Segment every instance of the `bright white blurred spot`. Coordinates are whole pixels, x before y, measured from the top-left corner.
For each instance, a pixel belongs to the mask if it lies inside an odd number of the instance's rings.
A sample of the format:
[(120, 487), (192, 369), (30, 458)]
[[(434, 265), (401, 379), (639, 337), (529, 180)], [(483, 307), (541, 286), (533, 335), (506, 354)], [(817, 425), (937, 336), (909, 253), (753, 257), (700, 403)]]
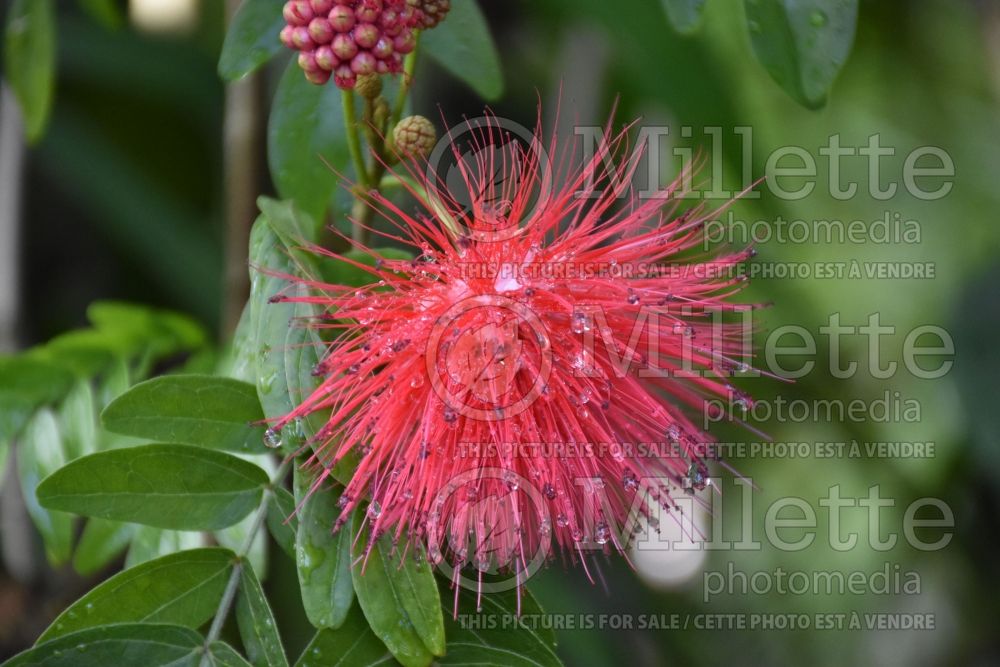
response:
[(707, 511), (700, 506), (694, 505), (694, 531), (691, 525), (691, 503), (684, 508), (685, 515), (660, 513), (660, 534), (648, 526), (644, 517), (641, 521), (644, 531), (632, 545), (630, 557), (642, 579), (655, 588), (675, 588), (683, 585), (702, 571), (707, 555), (700, 535), (708, 535)]
[(151, 32), (168, 33), (188, 32), (194, 28), (197, 22), (199, 0), (129, 0), (129, 12), (132, 23), (140, 30)]

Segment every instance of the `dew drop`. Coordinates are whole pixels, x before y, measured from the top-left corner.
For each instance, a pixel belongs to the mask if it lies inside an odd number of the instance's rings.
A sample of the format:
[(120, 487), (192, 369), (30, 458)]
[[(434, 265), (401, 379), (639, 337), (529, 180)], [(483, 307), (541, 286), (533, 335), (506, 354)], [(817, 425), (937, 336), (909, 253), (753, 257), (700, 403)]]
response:
[(610, 530), (606, 522), (600, 520), (595, 527), (595, 541), (599, 544), (603, 545), (608, 543), (610, 539)]
[(378, 519), (382, 513), (382, 507), (378, 502), (373, 500), (369, 505), (367, 512), (368, 516), (374, 519)]
[(264, 433), (263, 440), (265, 446), (271, 449), (279, 448), (282, 444), (282, 439), (280, 433), (276, 430), (272, 428), (268, 428)]

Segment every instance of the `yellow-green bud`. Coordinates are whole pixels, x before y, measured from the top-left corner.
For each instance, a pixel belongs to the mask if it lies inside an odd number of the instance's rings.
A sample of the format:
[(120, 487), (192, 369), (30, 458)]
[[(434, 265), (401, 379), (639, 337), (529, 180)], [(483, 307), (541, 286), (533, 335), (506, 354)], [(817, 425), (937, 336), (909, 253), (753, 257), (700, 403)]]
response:
[(376, 74), (364, 74), (358, 76), (355, 85), (355, 91), (364, 98), (369, 100), (373, 100), (381, 94), (383, 86), (380, 75)]
[(415, 115), (401, 119), (393, 130), (393, 139), (396, 151), (402, 156), (412, 158), (425, 158), (429, 156), (436, 142), (436, 130), (432, 122), (423, 116)]

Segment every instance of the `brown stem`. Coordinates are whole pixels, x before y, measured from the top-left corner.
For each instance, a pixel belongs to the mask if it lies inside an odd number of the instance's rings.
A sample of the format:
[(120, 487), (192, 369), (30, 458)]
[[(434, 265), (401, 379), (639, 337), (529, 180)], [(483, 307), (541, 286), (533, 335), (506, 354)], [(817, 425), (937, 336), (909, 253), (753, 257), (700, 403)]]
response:
[(0, 189), (4, 193), (0, 198), (0, 353), (14, 351), (17, 346), (17, 329), (19, 309), (20, 260), (19, 246), (22, 184), (24, 173), (24, 129), (20, 109), (12, 91), (5, 82), (0, 82)]
[[(249, 236), (252, 223), (256, 216), (256, 201), (262, 165), (260, 146), (262, 127), (262, 117), (260, 79), (255, 73), (226, 85), (223, 133), (224, 147), (224, 279), (221, 331), (224, 340), (234, 331), (249, 295), (249, 278), (247, 266)], [(226, 0), (230, 18), (240, 4), (239, 0)]]

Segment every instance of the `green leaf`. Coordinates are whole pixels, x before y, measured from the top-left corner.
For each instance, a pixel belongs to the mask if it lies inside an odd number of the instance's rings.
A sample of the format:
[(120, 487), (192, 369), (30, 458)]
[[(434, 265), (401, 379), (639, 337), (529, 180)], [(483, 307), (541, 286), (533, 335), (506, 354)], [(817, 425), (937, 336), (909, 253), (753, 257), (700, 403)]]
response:
[(131, 386), (132, 380), (128, 365), (122, 358), (117, 358), (112, 363), (99, 383), (95, 399), (99, 407), (104, 408), (112, 401), (126, 391)]
[(321, 665), (333, 667), (374, 667), (378, 665), (398, 664), (372, 630), (359, 607), (354, 604), (341, 627), (335, 630), (327, 629), (319, 630), (303, 651), (294, 667), (307, 667)]
[(158, 377), (138, 384), (112, 402), (102, 413), (102, 424), (108, 430), (120, 434), (160, 441), (202, 446), (209, 448), (248, 453), (262, 453), (268, 451), (263, 443), (263, 427), (252, 425), (264, 418), (254, 386), (237, 380), (205, 375), (172, 375)]
[(789, 95), (808, 108), (819, 108), (825, 104), (830, 87), (846, 60), (853, 45), (857, 20), (858, 6), (857, 0), (745, 0), (746, 11), (752, 46), (757, 57), (773, 78)]
[(129, 546), (136, 529), (136, 525), (93, 518), (88, 520), (74, 554), (73, 565), (77, 572), (85, 576), (95, 573), (104, 567)]
[(55, 402), (69, 391), (74, 382), (73, 375), (51, 362), (34, 356), (21, 356), (0, 357), (0, 440), (5, 440), (15, 437), (25, 425), (39, 406)]
[(323, 220), (332, 196), (340, 186), (340, 177), (352, 175), (345, 133), (340, 90), (334, 85), (319, 86), (308, 83), (294, 58), (288, 65), (280, 81), (272, 107), (268, 128), (268, 161), (272, 177), (282, 198), (294, 200), (297, 206), (317, 220)]
[(82, 629), (111, 624), (136, 622), (176, 624), (195, 629), (212, 618), (218, 607), (236, 557), (230, 550), (216, 548), (207, 548), (181, 552), (150, 561), (124, 571), (97, 586), (63, 612), (42, 635), (39, 641), (44, 642)]
[(163, 556), (187, 550), (201, 548), (204, 544), (203, 534), (199, 532), (166, 530), (148, 526), (135, 526), (133, 539), (126, 557), (125, 567), (130, 568)]
[(51, 110), (55, 77), (55, 13), (53, 0), (14, 0), (8, 12), (5, 30), (4, 75), (11, 86), (20, 105), (29, 142), (35, 142), (43, 135)]
[(295, 543), (298, 526), (298, 519), (295, 515), (295, 501), (292, 495), (285, 489), (278, 486), (270, 497), (266, 517), (266, 521), (268, 529), (275, 541), (293, 560), (296, 556), (295, 549)]
[(50, 512), (42, 506), (38, 491), (44, 478), (61, 467), (65, 460), (57, 420), (50, 409), (42, 409), (32, 418), (19, 441), (16, 456), (20, 481), (27, 510), (43, 539), (47, 556), (50, 562), (57, 565), (65, 562), (70, 558), (72, 537), (72, 517), (58, 512)]
[(311, 478), (296, 468), (295, 476), (296, 499), (300, 501), (308, 496), (299, 513), (295, 545), (298, 574), (304, 609), (310, 622), (317, 628), (336, 628), (342, 624), (352, 604), (354, 594), (351, 571), (351, 530), (345, 527), (333, 535), (332, 530), (339, 513), (338, 496), (328, 483), (309, 494)]
[(690, 34), (696, 31), (701, 25), (706, 0), (662, 0), (670, 22), (674, 29), (681, 34)]
[(289, 256), (283, 252), (284, 246), (263, 216), (260, 216), (252, 229), (250, 241), (250, 261), (252, 266), (250, 303), (251, 317), (252, 348), (256, 362), (257, 393), (266, 418), (277, 418), (288, 414), (294, 407), (288, 395), (285, 366), (285, 342), (290, 330), (294, 329), (295, 304), (282, 301), (272, 302), (273, 297), (283, 293), (288, 285), (286, 281), (269, 273), (290, 274), (293, 270)]
[(271, 228), (277, 235), (299, 270), (299, 275), (309, 277), (317, 275), (315, 255), (311, 251), (301, 249), (304, 244), (317, 241), (323, 228), (310, 215), (298, 209), (292, 200), (277, 200), (262, 196), (257, 199), (258, 206)]
[(459, 621), (452, 620), (455, 590), (449, 588), (450, 584), (441, 580), (441, 607), (448, 619), (447, 632), (447, 655), (437, 662), (441, 665), (508, 665), (512, 667), (557, 667), (562, 664), (555, 651), (556, 643), (555, 634), (551, 628), (541, 627), (542, 609), (526, 587), (520, 590), (521, 601), (518, 607), (518, 590), (485, 594), (480, 597), (475, 591), (460, 589), (458, 599)]
[(249, 300), (244, 306), (243, 310), (232, 339), (221, 359), (217, 370), (218, 374), (254, 384), (256, 380), (256, 361), (252, 353), (253, 341), (251, 326), (251, 306)]
[(251, 667), (250, 663), (237, 652), (234, 648), (223, 642), (219, 641), (214, 641), (209, 647), (208, 655), (211, 665), (218, 667)]
[(124, 23), (124, 19), (116, 1), (117, 0), (78, 0), (79, 6), (95, 20), (108, 29), (115, 30), (121, 28)]
[(66, 397), (58, 412), (58, 416), (63, 440), (63, 447), (67, 460), (72, 460), (94, 452), (97, 448), (96, 409), (95, 411), (93, 391), (89, 381), (78, 381), (74, 387)]
[(460, 0), (452, 3), (452, 8), (445, 20), (435, 28), (421, 33), (421, 49), (425, 51), (445, 69), (464, 82), (485, 99), (496, 100), (502, 95), (504, 86), (501, 66), (498, 52), (489, 30), (488, 24), (475, 0)]
[(108, 333), (91, 329), (79, 329), (62, 334), (48, 341), (45, 346), (38, 351), (38, 356), (72, 372), (80, 379), (89, 379), (105, 370), (115, 355), (127, 353), (122, 340)]
[(267, 475), (259, 467), (228, 454), (192, 446), (153, 444), (98, 453), (76, 460), (52, 474), (39, 485), (38, 497), (43, 506), (51, 509), (114, 520), (133, 522), (163, 528), (181, 530), (216, 530), (238, 522), (259, 504), (263, 487), (269, 482)]
[(256, 667), (287, 667), (288, 662), (283, 649), (273, 613), (267, 601), (260, 583), (252, 568), (242, 567), (240, 585), (236, 603), (236, 614), (239, 631), (250, 662)]
[(218, 65), (219, 76), (229, 81), (241, 78), (254, 71), (284, 48), (279, 39), (280, 31), (285, 24), (282, 12), (282, 2), (278, 0), (244, 0), (234, 14), (226, 35)]
[[(364, 551), (369, 541), (366, 529), (356, 540), (354, 558), (363, 560), (351, 569), (356, 593), (361, 607), (373, 630), (400, 662), (409, 667), (429, 664), (434, 655), (444, 655), (446, 646), (442, 609), (433, 573), (426, 560), (410, 554), (406, 557), (394, 552), (388, 534), (378, 540), (366, 557)], [(361, 530), (365, 522), (360, 512), (355, 518), (355, 531)]]
[(173, 625), (141, 624), (120, 624), (91, 628), (72, 633), (35, 646), (4, 663), (4, 667), (135, 667), (198, 667), (203, 640), (198, 633), (188, 628)]
[(91, 304), (87, 310), (88, 318), (97, 329), (119, 338), (132, 356), (146, 350), (157, 357), (202, 347), (207, 343), (207, 334), (202, 327), (189, 317), (180, 314), (129, 303), (109, 301), (99, 301)]
[[(317, 362), (321, 342), (314, 330), (306, 326), (316, 311), (312, 305), (279, 300), (275, 301), (273, 297), (304, 294), (305, 287), (293, 284), (280, 276), (293, 274), (295, 270), (284, 246), (262, 215), (251, 232), (251, 263), (257, 270), (252, 274), (250, 304), (251, 311), (250, 326), (254, 343), (251, 348), (256, 365), (258, 395), (266, 418), (279, 418), (291, 412), (319, 383), (311, 374)], [(319, 415), (289, 424), (282, 436), (286, 452), (292, 452), (305, 444), (305, 436), (313, 434)]]

